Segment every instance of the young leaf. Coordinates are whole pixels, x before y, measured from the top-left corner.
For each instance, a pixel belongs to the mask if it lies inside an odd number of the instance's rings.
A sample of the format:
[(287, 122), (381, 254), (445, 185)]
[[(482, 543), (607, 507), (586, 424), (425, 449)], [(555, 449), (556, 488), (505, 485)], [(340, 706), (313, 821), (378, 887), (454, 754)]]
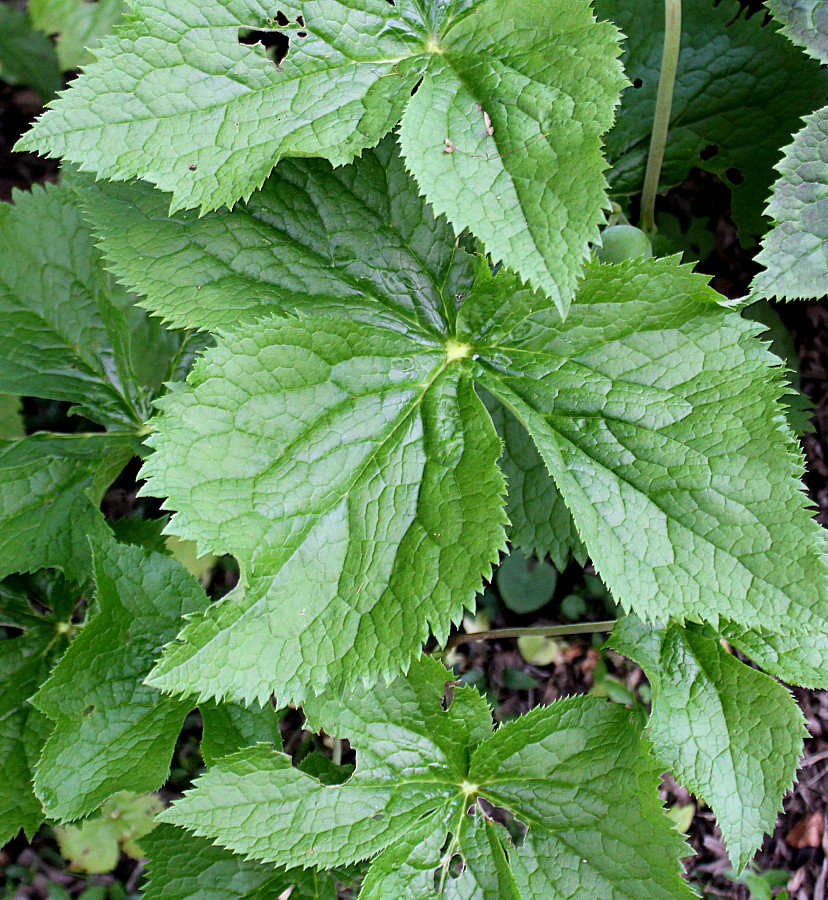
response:
[(9, 84), (20, 84), (34, 88), (40, 95), (44, 102), (50, 100), (61, 88), (62, 82), (54, 47), (47, 37), (34, 30), (28, 14), (5, 3), (0, 5), (0, 77)]
[(88, 51), (97, 47), (102, 37), (110, 33), (123, 14), (126, 5), (125, 0), (98, 0), (92, 3), (87, 0), (28, 0), (28, 10), (35, 27), (49, 35), (57, 35), (57, 54), (60, 65), (64, 71), (75, 69), (90, 62), (93, 55)]
[(309, 691), (339, 690), (360, 677), (386, 677), (406, 667), (432, 631), (442, 639), (482, 585), (505, 542), (499, 440), (452, 343), (404, 332), (337, 319), (310, 317), (297, 321), (270, 318), (227, 334), (196, 365), (188, 387), (175, 389), (159, 403), (164, 412), (149, 443), (156, 450), (144, 467), (148, 492), (169, 496), (168, 506), (178, 510), (169, 526), (176, 534), (237, 558), (244, 574), (239, 589), (186, 626), (179, 642), (169, 647), (149, 682), (165, 689), (263, 703), (273, 692), (280, 702), (305, 699)]
[(287, 871), (246, 859), (204, 839), (168, 825), (162, 825), (141, 842), (149, 857), (147, 886), (142, 894), (143, 900), (280, 900), (292, 886), (290, 897), (299, 900), (315, 898), (335, 900), (336, 892), (331, 880), (326, 876), (313, 870), (295, 869)]
[(783, 158), (777, 167), (781, 177), (776, 182), (766, 211), (776, 225), (762, 240), (762, 249), (755, 259), (766, 268), (755, 276), (751, 286), (752, 293), (759, 297), (783, 299), (818, 298), (828, 293), (828, 232), (825, 225), (828, 220), (828, 105), (805, 118), (805, 127), (797, 133), (793, 143), (785, 148)]
[[(362, 688), (335, 698), (313, 701), (306, 706), (313, 728), (324, 724), (329, 733), (346, 733), (358, 752), (357, 772), (344, 784), (328, 787), (291, 766), (289, 757), (259, 748), (226, 758), (198, 781), (197, 787), (160, 817), (248, 856), (285, 865), (340, 865), (380, 853), (366, 880), (367, 897), (530, 898), (544, 896), (633, 898), (674, 899), (693, 895), (677, 873), (684, 845), (656, 801), (656, 768), (624, 710), (589, 697), (571, 698), (534, 711), (492, 734), (491, 714), (482, 698), (471, 688), (459, 688), (447, 711), (442, 703), (447, 671), (429, 657), (413, 665), (408, 675), (388, 687)], [(516, 850), (500, 827), (481, 821), (478, 797), (509, 810), (530, 828), (526, 842)], [(457, 886), (447, 874), (458, 856), (466, 868)]]
[(140, 183), (82, 182), (83, 203), (114, 273), (147, 298), (138, 302), (174, 325), (214, 330), (236, 325), (272, 313), (331, 313), (377, 325), (388, 311), (429, 331), (439, 330), (445, 310), (453, 307), (457, 293), (468, 293), (473, 281), (474, 259), (460, 248), (447, 221), (434, 215), (406, 173), (394, 137), (388, 137), (350, 166), (335, 169), (322, 160), (283, 160), (262, 190), (231, 210), (200, 215), (182, 211), (168, 218), (169, 196)]
[(89, 578), (91, 565), (89, 538), (104, 538), (109, 533), (98, 507), (105, 490), (137, 450), (137, 443), (132, 435), (95, 433), (63, 435), (39, 433), (28, 437), (14, 440), (0, 440), (0, 508), (4, 512), (0, 524), (0, 579), (14, 572), (33, 572), (43, 568), (58, 568), (73, 580), (83, 582)]
[(782, 23), (781, 31), (794, 43), (804, 48), (807, 53), (824, 64), (828, 66), (828, 10), (824, 0), (766, 0), (766, 4), (771, 11), (775, 19)]
[(97, 590), (97, 611), (33, 699), (36, 706), (54, 721), (54, 729), (39, 761), (35, 786), (49, 816), (62, 820), (76, 819), (93, 811), (116, 791), (144, 792), (158, 788), (166, 777), (175, 740), (190, 705), (168, 698), (141, 683), (163, 646), (178, 630), (182, 616), (203, 609), (208, 601), (199, 585), (173, 559), (110, 541), (95, 548), (94, 567)]
[(765, 835), (774, 828), (783, 795), (792, 785), (806, 732), (804, 719), (789, 691), (773, 679), (748, 667), (726, 651), (715, 638), (673, 624), (665, 630), (643, 624), (633, 616), (621, 620), (612, 633), (612, 647), (642, 665), (653, 688), (653, 706), (648, 730), (656, 753), (680, 782), (712, 807), (725, 839), (735, 870), (741, 872), (760, 845)]
[[(800, 127), (800, 118), (824, 102), (828, 89), (828, 73), (789, 44), (759, 12), (748, 19), (735, 0), (683, 0), (683, 25), (680, 58), (661, 185), (665, 188), (683, 180), (693, 166), (718, 174), (732, 190), (734, 214), (745, 244), (767, 230), (762, 215), (781, 148)], [(607, 137), (607, 155), (612, 165), (610, 178), (613, 191), (633, 194), (641, 189), (648, 152), (663, 45), (663, 4), (654, 5), (648, 0), (596, 0), (597, 13), (614, 21), (627, 37), (625, 68), (635, 87), (625, 90), (617, 124)]]
[(70, 186), (35, 187), (31, 193), (16, 193), (14, 205), (0, 204), (0, 241), (3, 247), (0, 283), (0, 314), (5, 322), (5, 339), (0, 346), (0, 391), (72, 402), (76, 411), (108, 427), (131, 430), (141, 426), (149, 414), (151, 390), (159, 388), (168, 370), (169, 360), (178, 350), (181, 338), (167, 333), (133, 305), (130, 296), (102, 269), (100, 255)]
[[(366, 0), (328, 0), (282, 5), (282, 11), (303, 21), (285, 30), (291, 36), (288, 56), (275, 67), (261, 47), (238, 43), (239, 28), (283, 30), (252, 1), (179, 2), (173, 23), (160, 2), (141, 4), (114, 38), (103, 41), (96, 60), (18, 146), (60, 155), (105, 178), (140, 177), (173, 194), (172, 209), (197, 207), (203, 212), (247, 198), (262, 185), (275, 164), (285, 156), (323, 157), (340, 166), (375, 144), (402, 119), (401, 140), (407, 162), (429, 200), (460, 230), (470, 224), (496, 259), (503, 259), (565, 310), (606, 202), (600, 135), (610, 127), (622, 80), (616, 29), (607, 23), (595, 23), (588, 0), (477, 0), (460, 3)], [(165, 43), (160, 65), (154, 47)]]

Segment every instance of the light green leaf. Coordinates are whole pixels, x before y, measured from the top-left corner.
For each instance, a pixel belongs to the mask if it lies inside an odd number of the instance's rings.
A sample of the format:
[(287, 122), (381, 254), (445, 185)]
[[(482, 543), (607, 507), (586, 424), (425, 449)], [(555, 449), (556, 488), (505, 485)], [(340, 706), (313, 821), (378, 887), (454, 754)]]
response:
[(115, 25), (120, 19), (126, 7), (125, 0), (51, 0), (29, 0), (28, 9), (34, 26), (48, 35), (57, 35), (57, 53), (61, 68), (65, 70), (75, 69), (90, 62), (93, 57), (88, 51), (97, 47), (102, 37), (111, 33)]
[(160, 387), (181, 341), (133, 306), (130, 296), (102, 269), (101, 260), (72, 189), (64, 185), (33, 188), (32, 193), (15, 193), (15, 205), (0, 204), (0, 314), (3, 318), (6, 338), (0, 347), (0, 392), (73, 402), (75, 410), (108, 427), (136, 429), (149, 416), (151, 391)]
[(282, 741), (279, 726), (281, 716), (269, 702), (262, 708), (251, 708), (232, 703), (223, 704), (211, 703), (204, 703), (199, 708), (203, 722), (203, 733), (200, 747), (205, 763), (211, 765), (221, 758), (244, 748), (261, 743), (269, 744), (281, 749)]
[[(162, 0), (154, 0), (136, 7), (124, 26), (96, 52), (96, 60), (18, 146), (65, 157), (104, 178), (124, 179), (137, 176), (173, 194), (172, 209), (198, 208), (203, 212), (249, 198), (283, 156), (323, 157), (340, 166), (375, 144), (401, 121), (403, 154), (426, 196), (458, 231), (470, 226), (491, 251), (565, 310), (606, 205), (600, 135), (610, 127), (623, 80), (616, 29), (607, 23), (596, 24), (588, 0), (476, 0), (472, 3), (363, 0), (307, 0), (280, 7), (295, 22), (283, 30), (256, 0), (188, 0), (178, 3), (172, 21)], [(240, 27), (290, 34), (290, 50), (278, 66), (268, 59), (262, 46), (239, 44)], [(165, 45), (161, 64), (154, 54), (159, 40)]]
[(782, 23), (781, 31), (794, 43), (806, 49), (806, 53), (828, 66), (828, 6), (824, 0), (766, 0), (766, 4), (771, 11), (775, 19)]
[(73, 820), (91, 812), (116, 791), (142, 792), (157, 789), (166, 778), (175, 741), (190, 705), (164, 696), (141, 683), (164, 644), (179, 630), (182, 616), (205, 608), (208, 600), (198, 584), (175, 560), (111, 541), (96, 547), (94, 561), (97, 590), (97, 611), (34, 698), (34, 704), (54, 721), (54, 730), (43, 751), (34, 785), (49, 816), (61, 820)]
[(43, 568), (59, 568), (71, 579), (83, 582), (89, 578), (91, 566), (89, 539), (105, 537), (108, 533), (103, 517), (98, 509), (102, 496), (112, 481), (137, 450), (137, 443), (131, 434), (103, 433), (59, 435), (41, 433), (20, 439), (0, 441), (0, 508), (4, 512), (0, 528), (0, 578), (15, 572), (33, 572)]
[(48, 38), (34, 30), (26, 13), (8, 4), (0, 4), (0, 77), (9, 84), (20, 84), (34, 88), (45, 102), (50, 100), (62, 86), (62, 82), (54, 47)]
[(788, 683), (815, 689), (828, 689), (828, 635), (821, 631), (773, 633), (761, 630), (746, 630), (730, 623), (722, 623), (720, 630), (721, 636), (736, 647), (764, 670)]
[(805, 118), (805, 127), (796, 135), (793, 143), (785, 149), (783, 158), (777, 167), (781, 177), (775, 183), (767, 211), (776, 226), (763, 238), (762, 249), (756, 258), (766, 269), (756, 275), (751, 286), (753, 294), (760, 297), (784, 299), (819, 298), (828, 293), (828, 165), (828, 105)]
[(469, 378), (444, 344), (432, 338), (338, 319), (311, 317), (297, 322), (269, 318), (227, 334), (196, 365), (188, 387), (176, 388), (159, 404), (164, 411), (149, 442), (156, 452), (145, 463), (146, 492), (169, 497), (166, 506), (177, 509), (169, 528), (179, 536), (197, 541), (200, 549), (235, 555), (243, 571), (240, 588), (185, 627), (180, 642), (170, 646), (148, 682), (163, 689), (262, 704), (273, 692), (279, 703), (304, 700), (309, 691), (339, 690), (359, 678), (391, 676), (418, 655), (431, 630), (443, 641), (491, 570), (505, 541), (502, 506), (503, 479), (496, 466), (500, 443)]
[(504, 450), (500, 465), (508, 484), (506, 512), (511, 524), (508, 530), (508, 540), (528, 553), (534, 553), (540, 558), (548, 555), (557, 569), (562, 572), (573, 555), (582, 565), (586, 560), (586, 551), (579, 537), (572, 517), (532, 440), (526, 430), (508, 409), (488, 393), (483, 393), (483, 399), (503, 442)]
[(378, 325), (389, 311), (431, 332), (440, 327), (443, 313), (471, 289), (475, 260), (460, 248), (446, 219), (436, 219), (404, 169), (392, 136), (351, 165), (335, 169), (321, 160), (283, 160), (262, 190), (232, 210), (199, 215), (182, 211), (168, 218), (169, 197), (141, 183), (83, 182), (84, 205), (113, 271), (128, 285), (147, 297), (139, 303), (175, 325), (216, 330), (271, 313), (325, 312)]
[(743, 870), (768, 833), (773, 831), (783, 796), (793, 783), (806, 732), (804, 719), (789, 691), (770, 677), (748, 667), (726, 651), (716, 638), (672, 624), (665, 630), (646, 625), (633, 616), (621, 620), (611, 635), (612, 647), (642, 665), (654, 690), (649, 732), (657, 754), (683, 785), (708, 803), (714, 810), (736, 872)]
[[(530, 432), (569, 507), (589, 553), (614, 598), (646, 620), (674, 618), (717, 623), (720, 618), (779, 633), (795, 630), (825, 633), (828, 595), (823, 534), (810, 515), (801, 486), (801, 458), (778, 401), (786, 388), (776, 360), (754, 337), (758, 327), (723, 307), (706, 281), (670, 259), (590, 266), (565, 324), (548, 314), (535, 314), (510, 339), (492, 347), (475, 345), (477, 359), (468, 363), (476, 378), (514, 412)], [(465, 339), (461, 309), (460, 338)]]
[[(279, 900), (290, 887), (294, 886), (290, 896), (299, 899), (318, 897), (335, 900), (336, 894), (329, 878), (312, 870), (295, 869), (289, 872), (242, 857), (182, 830), (168, 825), (162, 825), (141, 842), (149, 857), (147, 872), (148, 883), (142, 895), (143, 900)], [(325, 893), (322, 885), (326, 881), (329, 893)]]
[[(366, 879), (367, 898), (506, 898), (566, 897), (578, 900), (600, 896), (613, 900), (675, 900), (694, 896), (677, 872), (684, 846), (656, 799), (657, 770), (624, 710), (589, 697), (572, 698), (535, 711), (493, 733), (490, 714), (483, 739), (480, 700), (467, 700), (473, 688), (456, 689), (454, 703), (446, 710), (442, 702), (448, 671), (428, 657), (391, 685), (357, 689), (340, 697), (309, 702), (306, 708), (313, 728), (322, 725), (331, 733), (346, 733), (359, 754), (356, 774), (342, 785), (325, 786), (291, 766), (289, 757), (261, 749), (249, 750), (225, 759), (200, 779), (196, 787), (161, 817), (242, 854), (283, 865), (340, 865), (381, 852)], [(479, 822), (478, 797), (510, 810), (531, 829), (525, 846), (515, 851), (501, 827)], [(457, 884), (445, 876), (456, 854), (466, 867)], [(535, 853), (543, 843), (543, 859)]]
[[(762, 212), (775, 177), (773, 169), (779, 158), (779, 150), (799, 128), (801, 117), (812, 112), (828, 96), (828, 73), (796, 49), (759, 13), (748, 18), (735, 0), (683, 0), (683, 25), (680, 60), (661, 184), (664, 189), (685, 179), (693, 166), (718, 174), (733, 192), (733, 211), (745, 246), (767, 230)], [(663, 43), (663, 5), (649, 0), (596, 0), (597, 15), (613, 20), (628, 38), (624, 61), (628, 77), (638, 86), (625, 90), (617, 124), (607, 137), (607, 155), (611, 165), (611, 189), (620, 193), (636, 193), (642, 188), (654, 112)]]

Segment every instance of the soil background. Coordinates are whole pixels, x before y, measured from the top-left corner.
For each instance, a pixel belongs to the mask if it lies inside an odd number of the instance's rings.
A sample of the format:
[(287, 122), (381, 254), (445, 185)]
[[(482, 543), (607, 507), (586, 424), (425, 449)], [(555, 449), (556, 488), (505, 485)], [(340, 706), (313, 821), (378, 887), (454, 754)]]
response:
[[(758, 870), (783, 869), (790, 873), (788, 889), (791, 900), (827, 900), (828, 882), (828, 692), (793, 690), (807, 719), (810, 734), (796, 788), (786, 797), (778, 825), (755, 859)], [(615, 679), (635, 692), (645, 680), (641, 671), (613, 653), (601, 655), (587, 639), (571, 643), (555, 663), (546, 667), (527, 666), (511, 640), (464, 645), (457, 650), (454, 658), (461, 671), (481, 671), (502, 715), (511, 715), (564, 695), (592, 690), (599, 659)], [(802, 388), (814, 405), (814, 430), (802, 439), (807, 462), (806, 485), (823, 525), (828, 526), (828, 304), (824, 301), (778, 305), (776, 310), (792, 334), (797, 348)], [(688, 180), (661, 199), (660, 208), (684, 221), (709, 218), (712, 250), (707, 252), (697, 268), (711, 275), (713, 286), (728, 297), (742, 297), (756, 268), (751, 253), (740, 246), (729, 212), (729, 192), (715, 177), (694, 171)], [(67, 871), (47, 834), (36, 838), (32, 846), (18, 838), (0, 852), (0, 892), (7, 881), (5, 897), (55, 900), (51, 886), (60, 885), (71, 898), (79, 896), (91, 883), (124, 885), (129, 896), (140, 889), (142, 865), (124, 858), (113, 876), (78, 877)], [(0, 84), (0, 201), (11, 200), (12, 191), (57, 178), (57, 164), (30, 154), (13, 154), (12, 146), (40, 109), (40, 99), (32, 90)], [(730, 865), (711, 812), (702, 806), (695, 814), (686, 836), (696, 855), (686, 862), (692, 879), (706, 896), (748, 900), (748, 890), (724, 876)], [(168, 786), (171, 797), (179, 792), (197, 767), (198, 720), (192, 717), (176, 752), (177, 781)], [(687, 792), (666, 779), (663, 794), (667, 804), (683, 806), (694, 802)], [(30, 884), (8, 891), (8, 872), (24, 868), (36, 873)], [(289, 717), (284, 726), (288, 743), (299, 744), (302, 723)], [(120, 486), (107, 502), (128, 506), (135, 492)], [(532, 688), (515, 688), (515, 670), (531, 676)], [(514, 623), (500, 612), (491, 620), (492, 627)], [(568, 571), (561, 576), (576, 581), (583, 573)]]

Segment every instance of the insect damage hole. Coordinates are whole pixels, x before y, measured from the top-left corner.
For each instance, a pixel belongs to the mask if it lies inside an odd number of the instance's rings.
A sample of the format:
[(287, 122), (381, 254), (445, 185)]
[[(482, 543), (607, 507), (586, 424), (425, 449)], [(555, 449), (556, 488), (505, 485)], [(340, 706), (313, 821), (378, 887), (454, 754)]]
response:
[[(273, 26), (273, 30), (240, 28), (238, 34), (238, 40), (240, 44), (249, 45), (259, 44), (263, 47), (265, 54), (279, 70), (288, 53), (290, 41), (288, 35), (279, 29), (287, 27), (290, 23), (286, 16), (279, 11), (274, 18), (267, 20), (267, 26)], [(297, 32), (297, 37), (307, 37), (307, 32)]]

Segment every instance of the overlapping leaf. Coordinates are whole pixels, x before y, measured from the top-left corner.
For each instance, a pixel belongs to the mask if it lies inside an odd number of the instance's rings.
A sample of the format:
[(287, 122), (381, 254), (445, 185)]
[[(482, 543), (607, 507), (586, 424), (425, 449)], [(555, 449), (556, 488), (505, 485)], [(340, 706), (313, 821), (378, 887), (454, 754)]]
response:
[(108, 797), (119, 791), (143, 792), (158, 789), (166, 777), (176, 737), (190, 705), (165, 696), (141, 683), (165, 642), (174, 636), (184, 615), (203, 609), (208, 600), (198, 583), (174, 560), (157, 554), (148, 555), (141, 548), (120, 545), (111, 540), (96, 549), (94, 562), (97, 596), (95, 613), (33, 700), (38, 709), (54, 721), (54, 730), (44, 749), (37, 770), (35, 786), (49, 816), (62, 820), (76, 819), (97, 809)]
[(4, 2), (0, 7), (0, 75), (7, 83), (20, 84), (34, 88), (41, 96), (44, 101), (50, 100), (61, 87), (62, 83), (54, 48), (48, 38), (33, 29), (28, 14)]
[(129, 433), (53, 434), (39, 433), (28, 437), (11, 440), (0, 440), (0, 507), (4, 515), (0, 523), (0, 578), (15, 572), (33, 572), (43, 568), (58, 568), (76, 581), (86, 581), (91, 573), (90, 538), (104, 538), (108, 530), (98, 508), (104, 493), (112, 481), (138, 449), (137, 441)]
[(51, 0), (29, 0), (28, 9), (34, 26), (49, 35), (57, 35), (56, 43), (58, 59), (63, 70), (75, 69), (91, 61), (92, 57), (88, 50), (97, 47), (102, 37), (109, 34), (120, 19), (126, 7), (125, 0)]
[(766, 268), (754, 278), (751, 286), (754, 294), (761, 297), (782, 299), (819, 298), (828, 294), (828, 105), (805, 118), (805, 127), (797, 133), (793, 143), (785, 149), (783, 158), (778, 167), (781, 176), (774, 186), (767, 212), (774, 222), (774, 227), (763, 240), (757, 260)]
[[(682, 46), (661, 184), (664, 188), (683, 180), (694, 165), (719, 175), (733, 190), (733, 208), (743, 243), (767, 230), (762, 217), (780, 150), (800, 127), (800, 118), (824, 103), (828, 90), (828, 73), (796, 49), (757, 13), (748, 19), (735, 0), (683, 0)], [(614, 21), (627, 37), (625, 68), (635, 87), (625, 90), (617, 124), (607, 137), (607, 155), (612, 165), (611, 187), (620, 193), (632, 193), (642, 189), (661, 61), (663, 33), (662, 7), (647, 0), (596, 0), (597, 13)]]
[(239, 44), (239, 28), (281, 30), (274, 14), (252, 0), (184, 0), (170, 20), (165, 3), (155, 0), (138, 6), (115, 38), (104, 41), (95, 61), (19, 146), (62, 156), (103, 177), (121, 179), (138, 176), (172, 193), (173, 209), (199, 207), (203, 213), (251, 196), (283, 156), (323, 157), (338, 166), (375, 144), (401, 120), (401, 140), (407, 163), (429, 200), (460, 230), (471, 227), (495, 258), (502, 259), (565, 310), (606, 205), (601, 136), (611, 124), (622, 79), (616, 30), (608, 23), (595, 23), (588, 0), (477, 0), (470, 2), (339, 0), (291, 3), (280, 7), (294, 22), (288, 56), (275, 67), (260, 45)]
[(14, 205), (0, 204), (0, 239), (4, 248), (0, 273), (0, 313), (3, 317), (5, 339), (0, 347), (0, 391), (71, 402), (84, 415), (108, 427), (131, 428), (142, 425), (147, 416), (151, 394), (170, 373), (170, 361), (180, 349), (181, 337), (167, 332), (132, 304), (132, 298), (103, 270), (99, 254), (71, 187), (60, 185), (15, 194)]
[(828, 6), (824, 0), (766, 0), (766, 4), (770, 9), (775, 19), (782, 23), (782, 32), (792, 41), (805, 49), (808, 54), (828, 66)]
[(45, 817), (40, 802), (34, 794), (33, 781), (35, 764), (48, 734), (48, 720), (28, 702), (48, 673), (50, 665), (66, 647), (70, 610), (56, 608), (37, 614), (24, 594), (0, 584), (0, 626), (11, 626), (21, 631), (18, 637), (0, 637), (0, 762), (4, 776), (0, 788), (0, 847), (22, 830), (31, 839)]
[(503, 540), (497, 438), (472, 388), (472, 379), (500, 400), (527, 429), (571, 512), (587, 550), (617, 601), (647, 619), (730, 620), (746, 628), (825, 633), (828, 589), (821, 531), (809, 515), (798, 478), (801, 464), (778, 401), (785, 388), (771, 356), (754, 337), (757, 327), (722, 307), (703, 279), (670, 260), (648, 260), (620, 266), (591, 266), (565, 323), (549, 308), (533, 313), (537, 298), (508, 275), (490, 276), (486, 266), (441, 340), (401, 319), (396, 330), (316, 316), (263, 320), (224, 335), (198, 366), (188, 385), (168, 396), (152, 442), (156, 452), (146, 464), (150, 492), (170, 498), (173, 531), (213, 551), (234, 553), (242, 564), (243, 582), (235, 594), (190, 623), (151, 676), (151, 683), (168, 690), (263, 701), (273, 690), (282, 701), (349, 685), (356, 678), (392, 674), (415, 656), (430, 626), (440, 640), (473, 596)]
[[(678, 857), (684, 852), (682, 840), (667, 823), (656, 797), (657, 775), (654, 764), (623, 709), (589, 698), (572, 698), (538, 710), (492, 733), (491, 712), (479, 694), (468, 686), (457, 690), (448, 710), (442, 704), (447, 671), (432, 659), (424, 659), (390, 687), (365, 688), (307, 705), (312, 725), (349, 738), (358, 750), (357, 772), (343, 785), (326, 786), (291, 766), (290, 757), (260, 749), (229, 756), (198, 781), (197, 787), (161, 817), (240, 853), (287, 866), (337, 865), (377, 855), (360, 894), (367, 898), (465, 898), (558, 896), (620, 900), (692, 897), (692, 892), (678, 875)], [(504, 830), (483, 818), (477, 799), (509, 810), (530, 829), (523, 844), (515, 849)], [(458, 855), (465, 867), (457, 882), (447, 875)]]
[(294, 869), (289, 872), (239, 856), (205, 839), (194, 836), (183, 830), (166, 825), (162, 825), (141, 842), (149, 857), (147, 886), (142, 895), (145, 900), (280, 900), (292, 886), (290, 897), (296, 900), (336, 900), (336, 890), (330, 878), (313, 870)]
[(653, 687), (653, 706), (648, 729), (656, 752), (678, 780), (711, 806), (720, 824), (735, 871), (741, 871), (761, 844), (765, 834), (773, 830), (784, 793), (792, 786), (806, 731), (803, 717), (789, 691), (775, 680), (747, 666), (726, 651), (716, 638), (675, 625), (663, 629), (645, 625), (634, 617), (624, 618), (613, 631), (612, 646), (642, 665)]

